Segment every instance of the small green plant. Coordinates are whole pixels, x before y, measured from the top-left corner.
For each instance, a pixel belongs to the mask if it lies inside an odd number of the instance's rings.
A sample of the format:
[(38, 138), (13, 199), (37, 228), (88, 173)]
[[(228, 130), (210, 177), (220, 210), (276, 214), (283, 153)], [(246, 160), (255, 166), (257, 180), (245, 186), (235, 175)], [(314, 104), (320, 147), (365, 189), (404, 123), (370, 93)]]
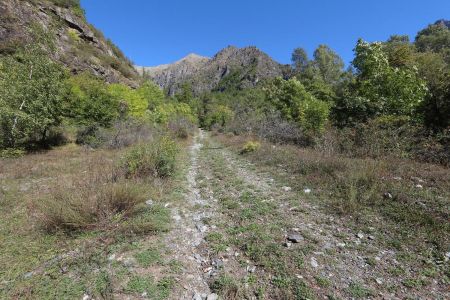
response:
[(366, 288), (360, 284), (355, 282), (351, 282), (347, 290), (350, 295), (355, 298), (360, 299), (368, 297), (374, 294), (373, 293), (373, 292), (367, 288)]
[(161, 256), (158, 250), (156, 249), (151, 248), (141, 252), (135, 255), (135, 257), (138, 263), (143, 267), (149, 267), (162, 261)]
[(81, 39), (79, 35), (77, 30), (72, 28), (69, 28), (67, 32), (69, 37), (72, 42), (76, 43), (80, 42)]
[(255, 141), (247, 141), (249, 142), (245, 143), (240, 152), (242, 154), (244, 154), (254, 152), (260, 149), (261, 145), (259, 142)]
[(315, 279), (317, 283), (320, 287), (325, 288), (329, 287), (331, 284), (330, 280), (324, 277), (318, 276), (316, 276)]

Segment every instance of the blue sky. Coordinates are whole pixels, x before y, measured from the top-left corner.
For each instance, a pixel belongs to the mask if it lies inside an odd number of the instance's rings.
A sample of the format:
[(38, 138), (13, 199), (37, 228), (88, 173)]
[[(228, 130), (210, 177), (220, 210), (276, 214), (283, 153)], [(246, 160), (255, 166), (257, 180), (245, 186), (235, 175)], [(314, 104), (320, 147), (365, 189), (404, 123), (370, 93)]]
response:
[(257, 46), (281, 63), (289, 63), (292, 50), (299, 46), (305, 48), (310, 55), (319, 44), (327, 44), (342, 56), (346, 64), (352, 60), (354, 46), (359, 37), (370, 41), (385, 40), (392, 34), (408, 34), (413, 38), (419, 29), (441, 18), (450, 18), (450, 0), (318, 0), (312, 1), (298, 0), (128, 0), (81, 0), (83, 6), (86, 10), (88, 21), (100, 29), (119, 46), (130, 59), (139, 65), (150, 66), (173, 62), (190, 53), (211, 56), (221, 49), (229, 45), (241, 47), (251, 45)]

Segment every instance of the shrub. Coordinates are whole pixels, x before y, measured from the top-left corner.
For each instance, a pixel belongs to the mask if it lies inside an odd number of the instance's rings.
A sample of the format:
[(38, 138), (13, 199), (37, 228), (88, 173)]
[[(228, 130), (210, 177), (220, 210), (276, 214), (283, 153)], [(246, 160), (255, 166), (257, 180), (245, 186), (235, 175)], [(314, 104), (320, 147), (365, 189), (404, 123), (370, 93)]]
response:
[(180, 118), (174, 119), (170, 121), (169, 120), (168, 128), (171, 133), (177, 138), (183, 139), (187, 139), (192, 131), (194, 130), (194, 126), (192, 122), (185, 118), (181, 117)]
[(7, 148), (3, 150), (0, 150), (0, 158), (18, 158), (24, 156), (26, 152), (24, 151), (26, 150), (15, 148)]
[(145, 142), (151, 140), (154, 134), (159, 130), (147, 123), (132, 119), (126, 120), (119, 120), (110, 128), (99, 127), (94, 125), (88, 126), (82, 126), (77, 132), (76, 143), (89, 146), (93, 148), (101, 148), (118, 149), (130, 146), (134, 144)]
[(240, 152), (242, 154), (253, 152), (254, 152), (260, 149), (261, 145), (259, 142), (255, 141), (247, 141), (249, 142), (245, 143)]
[(178, 152), (178, 147), (174, 141), (168, 137), (162, 137), (151, 143), (137, 145), (128, 152), (122, 160), (121, 165), (127, 177), (142, 178), (149, 176), (161, 177), (162, 178), (173, 175), (175, 170), (176, 156)]
[(329, 105), (325, 102), (315, 99), (308, 99), (310, 100), (303, 101), (300, 105), (300, 110), (299, 117), (301, 126), (307, 131), (311, 133), (316, 134), (323, 132), (324, 128), (329, 116)]

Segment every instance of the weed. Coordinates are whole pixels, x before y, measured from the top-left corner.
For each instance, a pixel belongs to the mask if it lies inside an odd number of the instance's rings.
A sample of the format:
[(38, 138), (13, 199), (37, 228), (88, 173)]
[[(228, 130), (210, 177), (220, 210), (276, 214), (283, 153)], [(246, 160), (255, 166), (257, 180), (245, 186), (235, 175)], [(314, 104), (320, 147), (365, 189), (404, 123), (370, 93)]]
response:
[(161, 255), (157, 249), (151, 248), (152, 249), (148, 249), (136, 254), (135, 257), (140, 266), (145, 267), (149, 267), (155, 264), (161, 263), (162, 261)]
[(358, 283), (354, 282), (351, 282), (349, 286), (347, 290), (347, 291), (351, 296), (356, 298), (359, 299), (365, 298), (373, 295), (373, 291), (372, 291)]

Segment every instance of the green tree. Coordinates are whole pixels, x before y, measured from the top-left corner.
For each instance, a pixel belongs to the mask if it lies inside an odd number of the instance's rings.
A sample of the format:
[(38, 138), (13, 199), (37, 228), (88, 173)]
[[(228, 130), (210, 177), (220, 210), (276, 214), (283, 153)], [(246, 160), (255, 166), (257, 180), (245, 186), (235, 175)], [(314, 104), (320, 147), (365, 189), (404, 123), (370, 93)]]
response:
[(326, 45), (319, 45), (319, 47), (315, 50), (314, 54), (314, 58), (312, 62), (313, 67), (324, 82), (331, 85), (335, 85), (340, 79), (343, 72), (344, 64), (342, 60), (339, 55)]
[(60, 124), (62, 120), (64, 107), (63, 95), (66, 87), (65, 80), (67, 73), (60, 65), (52, 61), (40, 46), (29, 46), (13, 56), (0, 57), (0, 147), (8, 147), (27, 146), (30, 141), (44, 142), (51, 128)]
[(415, 44), (417, 48), (420, 52), (426, 52), (428, 51), (438, 53), (450, 49), (450, 29), (446, 26), (445, 22), (437, 22), (436, 24), (430, 25), (426, 28), (420, 31), (417, 35), (415, 39)]
[(427, 89), (424, 81), (420, 78), (416, 67), (406, 68), (399, 68), (393, 67), (389, 64), (389, 60), (382, 43), (368, 43), (362, 40), (359, 40), (355, 49), (355, 57), (353, 64), (356, 69), (356, 81), (353, 85), (350, 93), (340, 99), (336, 107), (338, 118), (344, 122), (363, 121), (381, 115), (408, 116), (413, 118), (427, 93)]
[(110, 93), (106, 84), (101, 80), (88, 73), (84, 73), (71, 77), (68, 81), (70, 88), (67, 97), (70, 104), (68, 115), (74, 119), (77, 123), (89, 126), (94, 125), (98, 125), (106, 127), (110, 126), (112, 122), (120, 116), (120, 100)]
[(148, 104), (148, 109), (153, 110), (160, 105), (164, 103), (165, 97), (163, 90), (158, 86), (154, 83), (150, 81), (147, 81), (141, 85), (137, 90), (137, 92), (141, 98), (145, 99)]
[(276, 78), (264, 89), (268, 100), (286, 119), (297, 122), (299, 125), (307, 131), (314, 134), (320, 133), (323, 129), (328, 119), (329, 113), (329, 105), (325, 102), (318, 100), (310, 93), (306, 89), (297, 79), (284, 80), (280, 78)]
[(134, 90), (127, 86), (123, 84), (112, 84), (108, 86), (109, 93), (115, 98), (127, 104), (128, 112), (131, 116), (138, 118), (142, 118), (148, 110), (149, 105), (148, 100), (143, 97), (142, 93), (139, 92), (139, 90)]
[(293, 51), (291, 59), (292, 63), (292, 66), (297, 73), (303, 73), (306, 69), (309, 63), (309, 60), (306, 51), (302, 48), (297, 48)]

